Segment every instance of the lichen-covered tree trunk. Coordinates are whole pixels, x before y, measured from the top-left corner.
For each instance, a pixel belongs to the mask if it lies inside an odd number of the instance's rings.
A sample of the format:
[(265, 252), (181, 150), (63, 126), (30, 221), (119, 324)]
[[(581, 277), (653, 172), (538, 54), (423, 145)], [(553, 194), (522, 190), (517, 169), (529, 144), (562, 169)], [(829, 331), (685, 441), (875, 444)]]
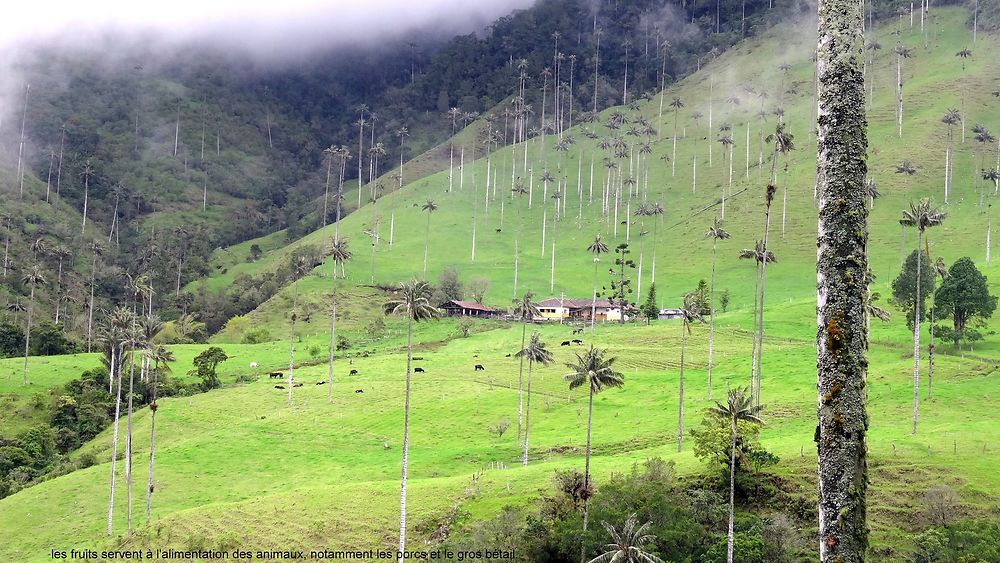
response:
[(866, 513), (867, 468), (866, 463), (866, 435), (868, 420), (866, 411), (867, 337), (865, 326), (865, 309), (867, 270), (866, 242), (868, 233), (864, 183), (867, 171), (866, 158), (867, 147), (864, 84), (861, 68), (863, 57), (863, 16), (861, 4), (853, 0), (820, 0), (817, 52), (818, 98), (818, 150), (817, 183), (819, 210), (817, 262), (817, 319), (818, 425), (817, 429), (819, 502), (818, 506), (820, 562), (854, 563), (864, 561), (868, 544)]

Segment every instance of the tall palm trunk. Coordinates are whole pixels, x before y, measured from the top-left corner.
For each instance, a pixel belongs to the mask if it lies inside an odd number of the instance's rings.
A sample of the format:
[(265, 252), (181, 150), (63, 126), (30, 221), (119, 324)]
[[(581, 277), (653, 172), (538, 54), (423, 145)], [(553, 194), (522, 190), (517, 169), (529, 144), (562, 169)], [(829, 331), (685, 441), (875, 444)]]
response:
[(593, 290), (592, 305), (591, 326), (592, 334), (595, 330), (596, 314), (597, 280), (598, 266), (598, 262), (595, 258), (594, 265)]
[(588, 416), (587, 437), (585, 453), (585, 470), (584, 489), (585, 493), (583, 513), (583, 526), (584, 538), (581, 539), (581, 563), (586, 563), (586, 547), (585, 538), (588, 527), (590, 488), (590, 478), (589, 471), (591, 447), (592, 412), (594, 391), (592, 381), (589, 385)]
[(867, 174), (866, 155), (868, 146), (863, 74), (861, 70), (864, 45), (862, 5), (854, 0), (820, 0), (818, 7), (817, 74), (818, 89), (817, 166), (818, 217), (817, 260), (817, 402), (818, 542), (820, 563), (864, 562), (868, 548), (868, 531), (866, 522), (867, 466), (866, 437), (868, 422), (866, 409), (867, 341), (865, 310), (868, 257), (865, 248), (868, 232), (865, 180)]
[(134, 363), (135, 345), (133, 340), (131, 345), (128, 395), (125, 454), (125, 474), (127, 493), (127, 529), (131, 534), (132, 524), (132, 430), (133, 399), (134, 387)]
[(109, 377), (109, 383), (114, 380), (116, 371), (118, 372), (116, 401), (113, 428), (111, 460), (111, 469), (109, 503), (107, 521), (107, 536), (113, 535), (113, 521), (114, 495), (116, 480), (116, 470), (118, 446), (118, 437), (120, 414), (122, 383), (120, 369), (116, 369), (118, 362), (115, 355), (117, 344), (112, 343), (112, 350), (111, 365)]
[(734, 417), (731, 421), (731, 439), (730, 472), (729, 501), (729, 511), (727, 541), (727, 563), (733, 563), (734, 559), (734, 522), (735, 480), (736, 454), (737, 430), (737, 425)]
[(409, 443), (408, 439), (409, 423), (411, 371), (412, 351), (412, 313), (408, 320), (407, 335), (407, 365), (405, 381), (404, 424), (401, 479), (400, 514), (399, 551), (404, 553), (405, 549), (406, 515), (407, 476), (408, 464), (408, 453)]
[[(337, 314), (336, 293), (333, 295), (334, 303), (332, 307), (330, 330), (330, 335), (328, 365), (328, 403), (332, 403), (333, 375), (335, 347), (335, 326)], [(334, 262), (334, 272), (336, 275), (336, 262)]]
[(150, 452), (148, 471), (146, 507), (146, 524), (149, 525), (151, 518), (151, 499), (154, 488), (154, 469), (155, 447), (155, 427), (156, 413), (158, 409), (157, 398), (159, 362), (157, 361), (154, 366), (153, 375), (152, 398), (150, 409), (150, 423), (151, 427)]
[(425, 246), (423, 260), (423, 276), (426, 280), (427, 270), (427, 264), (429, 241), (430, 213), (430, 212), (428, 212), (425, 234)]
[(529, 433), (530, 409), (532, 371), (533, 361), (529, 359), (529, 363), (527, 383), (527, 398), (525, 410), (524, 430), (523, 451), (523, 466), (528, 466), (528, 461), (529, 441), (528, 437)]
[[(522, 354), (520, 358), (518, 392), (518, 443), (520, 443), (522, 439), (523, 407), (523, 373), (524, 355)], [(526, 319), (522, 319), (522, 329), (521, 350), (523, 350), (525, 342), (527, 321)]]
[(771, 203), (773, 199), (773, 191), (769, 187), (767, 195), (767, 203), (765, 229), (763, 243), (763, 248), (764, 256), (761, 264), (760, 279), (760, 297), (758, 311), (758, 325), (756, 367), (756, 388), (754, 394), (756, 406), (760, 404), (760, 386), (762, 373), (762, 351), (764, 336), (764, 305), (766, 286), (766, 269), (768, 253), (768, 240), (771, 212)]
[(31, 283), (31, 287), (27, 315), (27, 327), (25, 333), (25, 347), (23, 373), (23, 385), (28, 385), (29, 381), (28, 378), (30, 339), (35, 289), (35, 283)]
[(917, 430), (919, 401), (919, 353), (921, 302), (921, 264), (922, 260), (921, 251), (921, 244), (922, 232), (918, 227), (917, 234), (917, 255), (916, 278), (916, 291), (914, 309), (913, 332), (914, 365), (913, 370), (913, 381), (914, 379), (913, 395), (912, 434), (916, 434)]
[(90, 284), (90, 294), (88, 310), (87, 339), (87, 349), (88, 353), (91, 353), (93, 336), (92, 332), (94, 308), (95, 288), (96, 270), (97, 254), (95, 250), (93, 257)]
[(708, 396), (708, 400), (711, 401), (713, 392), (712, 376), (713, 364), (714, 332), (714, 318), (715, 312), (714, 289), (716, 278), (717, 250), (717, 238), (713, 237), (712, 268), (710, 290), (710, 306), (708, 354), (707, 370)]
[(684, 370), (685, 358), (686, 338), (687, 330), (686, 321), (682, 321), (681, 327), (682, 337), (680, 364), (679, 387), (679, 401), (678, 424), (677, 436), (678, 444), (678, 452), (682, 452), (683, 430), (684, 402)]

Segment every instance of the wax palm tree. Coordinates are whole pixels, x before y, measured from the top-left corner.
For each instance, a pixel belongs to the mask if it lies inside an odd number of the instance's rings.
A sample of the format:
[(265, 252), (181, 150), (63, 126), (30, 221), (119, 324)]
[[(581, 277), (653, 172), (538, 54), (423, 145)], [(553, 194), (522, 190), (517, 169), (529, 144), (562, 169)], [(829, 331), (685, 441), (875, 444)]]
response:
[[(787, 183), (788, 165), (788, 156), (791, 151), (795, 149), (794, 140), (794, 136), (790, 132), (786, 131), (786, 124), (779, 121), (775, 128), (775, 132), (768, 135), (765, 139), (765, 143), (773, 143), (774, 147), (774, 151), (772, 162), (770, 181), (772, 185), (777, 183), (776, 172), (776, 166), (779, 155), (785, 159), (784, 169), (785, 179), (783, 183), (782, 220), (781, 233), (783, 238), (785, 233), (788, 181)], [(816, 195), (814, 192), (814, 201)]]
[(920, 306), (922, 299), (920, 284), (921, 243), (925, 231), (929, 228), (941, 225), (947, 216), (947, 214), (932, 206), (930, 201), (925, 198), (916, 203), (911, 202), (909, 208), (903, 211), (900, 223), (904, 228), (908, 226), (917, 228), (917, 251), (916, 282), (914, 306), (913, 331), (914, 355), (914, 396), (912, 433), (916, 435), (917, 429), (919, 399), (918, 395), (919, 383), (919, 335), (921, 316)]
[(713, 386), (712, 382), (713, 360), (714, 328), (714, 315), (715, 311), (714, 290), (716, 278), (717, 250), (717, 244), (719, 240), (726, 240), (731, 238), (731, 234), (722, 227), (722, 222), (717, 216), (704, 237), (712, 239), (712, 269), (709, 300), (710, 304), (709, 311), (709, 338), (708, 361), (707, 371), (708, 373), (708, 399), (712, 401)]
[(330, 183), (332, 172), (332, 168), (334, 161), (339, 154), (339, 149), (334, 145), (330, 145), (329, 147), (323, 150), (323, 155), (327, 165), (325, 188), (324, 195), (323, 212), (322, 225), (325, 227), (327, 223)]
[(648, 545), (656, 541), (656, 536), (646, 533), (652, 522), (647, 522), (639, 526), (635, 512), (627, 518), (620, 531), (607, 522), (601, 522), (612, 539), (612, 543), (604, 545), (605, 552), (597, 557), (589, 561), (589, 563), (664, 563), (660, 558), (646, 551)]
[(761, 305), (760, 300), (761, 272), (763, 264), (776, 262), (776, 257), (772, 251), (765, 249), (763, 241), (757, 240), (753, 249), (741, 249), (738, 254), (738, 258), (755, 260), (755, 299), (753, 315), (755, 320), (751, 360), (751, 367), (750, 390), (752, 395), (755, 399), (758, 387), (758, 376), (757, 371), (759, 350), (757, 346), (757, 339), (759, 312)]
[(312, 267), (305, 256), (297, 256), (292, 263), (293, 275), (293, 279), (291, 283), (292, 297), (292, 302), (290, 320), (290, 332), (289, 365), (287, 382), (288, 398), (288, 405), (292, 406), (292, 397), (294, 378), (294, 357), (296, 337), (296, 324), (298, 316), (297, 306), (298, 286), (299, 279), (305, 275)]
[(953, 108), (949, 108), (940, 121), (947, 125), (948, 135), (948, 142), (946, 148), (945, 171), (944, 196), (944, 203), (948, 203), (949, 192), (951, 176), (952, 158), (951, 160), (953, 141), (953, 129), (955, 125), (961, 122), (961, 115), (958, 109)]
[(422, 206), (422, 210), (427, 212), (427, 219), (425, 235), (425, 246), (423, 260), (423, 276), (426, 280), (427, 270), (427, 263), (429, 243), (429, 233), (431, 214), (439, 208), (433, 200), (429, 200)]
[(898, 133), (900, 138), (902, 134), (903, 112), (903, 98), (902, 89), (903, 85), (902, 74), (902, 60), (912, 56), (912, 50), (901, 45), (897, 45), (894, 51), (897, 56), (897, 111)]
[(677, 139), (678, 135), (677, 128), (678, 113), (680, 108), (684, 107), (683, 101), (678, 97), (674, 97), (670, 104), (670, 106), (674, 108), (674, 114), (673, 141), (671, 161), (671, 169), (672, 176), (674, 176), (675, 170)]
[(464, 112), (458, 107), (451, 107), (445, 115), (451, 120), (452, 128), (452, 133), (449, 142), (449, 194), (453, 188), (454, 149), (454, 138), (456, 131), (457, 122), (460, 119)]
[(91, 164), (91, 160), (87, 158), (83, 169), (79, 175), (84, 179), (84, 185), (85, 189), (82, 216), (81, 234), (85, 233), (85, 230), (87, 218), (87, 213), (89, 198), (89, 182), (95, 173), (95, 171)]
[(598, 266), (600, 262), (600, 255), (609, 252), (608, 246), (602, 242), (600, 234), (597, 234), (593, 242), (587, 247), (587, 251), (593, 254), (594, 269), (592, 301), (591, 322), (592, 333), (595, 329), (596, 309), (597, 287), (597, 282)]
[(656, 263), (658, 244), (658, 226), (665, 211), (662, 205), (658, 202), (654, 202), (647, 206), (647, 216), (652, 217), (653, 223), (653, 249), (651, 253), (651, 269), (650, 273), (651, 283), (655, 283)]
[(113, 515), (117, 457), (122, 388), (122, 369), (125, 347), (130, 341), (134, 316), (131, 310), (126, 307), (117, 307), (105, 320), (100, 329), (101, 333), (100, 340), (104, 346), (105, 355), (104, 360), (108, 367), (109, 375), (109, 392), (110, 394), (117, 378), (114, 418), (112, 435), (111, 470), (109, 493), (109, 503), (107, 523), (107, 535), (113, 535)]
[(27, 312), (27, 324), (25, 332), (25, 346), (23, 376), (23, 385), (28, 385), (29, 354), (32, 323), (33, 308), (35, 299), (35, 293), (36, 287), (46, 283), (45, 276), (43, 271), (40, 265), (34, 264), (26, 270), (21, 280), (24, 285), (30, 287), (30, 291)]
[(394, 296), (382, 306), (386, 314), (404, 315), (407, 319), (407, 363), (405, 377), (404, 421), (401, 480), (399, 551), (405, 552), (407, 474), (408, 467), (410, 393), (412, 354), (412, 323), (436, 318), (440, 314), (430, 303), (433, 288), (425, 281), (414, 279), (408, 282), (401, 283)]
[[(512, 303), (513, 315), (521, 320), (522, 328), (521, 349), (525, 349), (526, 330), (527, 324), (540, 315), (537, 303), (533, 300), (534, 294), (530, 291), (526, 291), (522, 297), (518, 299), (514, 299)], [(523, 426), (523, 379), (524, 357), (520, 356), (518, 396), (518, 442), (520, 445)]]
[(532, 372), (533, 364), (538, 363), (544, 366), (549, 365), (553, 360), (553, 353), (547, 349), (545, 343), (540, 340), (540, 335), (534, 331), (528, 345), (516, 353), (517, 358), (528, 358), (527, 397), (524, 415), (523, 465), (528, 466), (528, 461), (530, 418), (530, 406), (531, 392)]
[[(929, 330), (930, 341), (928, 347), (928, 398), (930, 398), (934, 369), (934, 353), (935, 349), (934, 338), (934, 319), (936, 311), (936, 304), (933, 304), (930, 309)], [(947, 267), (942, 257), (939, 256), (931, 266), (936, 277), (940, 277), (943, 282), (949, 275)], [(934, 292), (931, 292), (932, 299), (934, 299)]]
[(167, 374), (171, 372), (169, 363), (175, 361), (174, 353), (162, 345), (156, 345), (142, 351), (146, 362), (153, 364), (152, 372), (153, 380), (151, 401), (149, 406), (151, 431), (150, 446), (150, 454), (148, 472), (146, 508), (146, 523), (149, 524), (151, 517), (151, 500), (154, 489), (154, 469), (156, 428), (155, 424), (158, 407), (157, 399), (158, 377), (160, 373)]
[[(620, 387), (624, 385), (623, 374), (614, 370), (615, 356), (606, 356), (607, 350), (603, 349), (595, 349), (592, 344), (590, 349), (583, 354), (575, 353), (576, 361), (565, 365), (573, 371), (565, 376), (571, 390), (584, 385), (588, 386), (588, 418), (585, 457), (584, 490), (582, 494), (584, 502), (583, 519), (583, 531), (585, 536), (588, 526), (589, 499), (592, 495), (589, 478), (593, 403), (594, 395), (607, 388)], [(581, 544), (581, 562), (585, 561), (585, 544)]]
[(729, 508), (727, 551), (727, 563), (734, 563), (734, 513), (736, 454), (738, 434), (738, 422), (745, 422), (757, 425), (764, 424), (759, 415), (764, 408), (762, 405), (755, 405), (752, 396), (748, 396), (746, 388), (737, 387), (729, 390), (726, 405), (716, 402), (716, 406), (709, 409), (710, 413), (729, 421), (731, 433), (730, 454), (730, 475)]
[(90, 295), (88, 309), (87, 340), (87, 351), (90, 352), (92, 348), (93, 334), (93, 324), (94, 304), (96, 281), (96, 269), (98, 256), (103, 253), (103, 248), (99, 241), (93, 240), (89, 246), (92, 253), (92, 261), (90, 285)]
[[(996, 138), (990, 133), (986, 127), (980, 124), (976, 124), (972, 129), (975, 134), (974, 138), (981, 148), (980, 161), (980, 168), (985, 169), (985, 156), (990, 146), (996, 142)], [(985, 188), (980, 191), (980, 206), (982, 205)]]
[(328, 403), (332, 403), (333, 373), (335, 350), (336, 350), (335, 331), (336, 324), (338, 299), (336, 281), (338, 264), (343, 275), (344, 271), (344, 264), (353, 257), (353, 253), (349, 249), (347, 239), (340, 239), (335, 237), (331, 249), (331, 258), (333, 270), (333, 293), (331, 299), (331, 314), (330, 337), (328, 348)]
[(691, 333), (691, 325), (695, 322), (703, 322), (703, 317), (704, 311), (697, 295), (693, 292), (685, 295), (683, 305), (681, 312), (682, 317), (679, 383), (679, 406), (677, 435), (678, 447), (678, 452), (682, 452), (683, 434), (684, 400), (684, 375), (686, 340), (687, 335)]

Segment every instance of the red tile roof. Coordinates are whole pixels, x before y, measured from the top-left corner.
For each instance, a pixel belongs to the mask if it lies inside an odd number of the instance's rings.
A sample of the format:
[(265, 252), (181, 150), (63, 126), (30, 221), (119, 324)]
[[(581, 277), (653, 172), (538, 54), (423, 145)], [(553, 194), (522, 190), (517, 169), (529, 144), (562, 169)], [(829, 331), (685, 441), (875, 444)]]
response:
[(441, 307), (444, 308), (452, 305), (459, 308), (487, 312), (497, 312), (500, 310), (475, 302), (459, 300), (453, 300), (443, 304)]
[[(591, 308), (595, 303), (593, 299), (552, 298), (548, 298), (537, 303), (539, 307), (565, 307), (571, 309), (578, 309)], [(600, 298), (596, 300), (596, 307), (611, 308), (613, 307), (609, 300)]]

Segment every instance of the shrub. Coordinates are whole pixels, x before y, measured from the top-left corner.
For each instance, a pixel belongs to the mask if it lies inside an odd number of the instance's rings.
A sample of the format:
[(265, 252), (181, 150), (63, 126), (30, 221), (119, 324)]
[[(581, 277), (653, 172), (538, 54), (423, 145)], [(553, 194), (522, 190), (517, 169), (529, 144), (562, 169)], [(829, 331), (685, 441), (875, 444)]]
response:
[(251, 329), (245, 332), (241, 342), (245, 344), (258, 344), (270, 341), (271, 339), (271, 335), (268, 329), (263, 327), (256, 327), (258, 328)]

